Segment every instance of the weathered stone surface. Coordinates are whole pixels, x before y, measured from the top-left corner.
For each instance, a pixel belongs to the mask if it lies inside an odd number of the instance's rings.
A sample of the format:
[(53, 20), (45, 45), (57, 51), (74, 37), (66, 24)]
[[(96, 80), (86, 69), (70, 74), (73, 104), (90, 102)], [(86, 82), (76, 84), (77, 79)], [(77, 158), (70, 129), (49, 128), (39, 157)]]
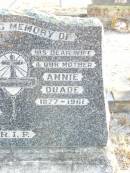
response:
[(104, 93), (102, 71), (102, 25), (97, 19), (87, 18), (89, 19), (72, 18), (68, 17), (60, 18), (43, 14), (36, 14), (26, 10), (27, 15), (1, 15), (0, 18), (0, 83), (0, 129), (1, 127), (0, 136), (0, 160), (1, 168), (0, 172), (20, 172), (55, 173), (111, 173), (115, 171), (111, 163), (111, 159), (107, 153), (106, 145), (108, 138), (106, 112), (104, 97)]
[[(6, 159), (5, 157), (3, 161), (1, 161), (1, 170), (0, 168), (1, 173), (23, 172), (24, 173), (44, 173), (42, 172), (49, 173), (87, 173), (85, 172), (92, 173), (117, 173), (118, 171), (115, 167), (116, 164), (115, 161), (105, 148), (96, 148), (92, 147), (92, 148), (83, 149), (75, 150), (76, 149), (61, 150), (60, 148), (54, 151), (53, 149), (47, 150), (45, 152), (41, 150), (41, 154), (36, 153), (32, 152), (30, 153), (26, 152), (32, 157), (28, 158), (24, 158), (22, 161), (20, 158), (23, 154), (25, 156), (24, 152), (19, 150), (20, 151), (15, 151), (15, 153), (8, 153)], [(12, 160), (12, 156), (13, 154), (13, 158)], [(112, 159), (112, 163), (111, 165), (111, 161)], [(44, 159), (43, 157), (44, 154)]]
[[(20, 172), (26, 172), (28, 171), (52, 173), (56, 172), (63, 173), (89, 172), (98, 173), (113, 173), (113, 168), (107, 155), (107, 151), (101, 147), (106, 146), (108, 137), (107, 130), (106, 111), (104, 97), (102, 73), (102, 26), (98, 20), (90, 18), (86, 19), (75, 18), (73, 19), (68, 17), (62, 18), (40, 14), (35, 14), (29, 11), (27, 16), (11, 15), (1, 15), (0, 20), (0, 75), (0, 129), (0, 142), (1, 152), (0, 156), (1, 172), (15, 171)], [(81, 148), (87, 148), (82, 151)]]
[[(97, 19), (82, 19), (78, 18), (74, 19), (70, 18), (58, 19), (55, 17), (37, 15), (37, 19), (33, 17), (29, 17), (14, 15), (2, 15), (0, 18), (0, 24), (1, 40), (0, 44), (1, 48), (0, 53), (0, 76), (1, 98), (1, 115), (0, 119), (1, 135), (0, 143), (1, 147), (9, 147), (9, 146), (34, 148), (38, 149), (45, 147), (77, 147), (100, 146), (105, 146), (107, 142), (107, 130), (106, 115), (103, 90), (102, 69), (102, 26)], [(20, 131), (15, 134), (11, 131)]]

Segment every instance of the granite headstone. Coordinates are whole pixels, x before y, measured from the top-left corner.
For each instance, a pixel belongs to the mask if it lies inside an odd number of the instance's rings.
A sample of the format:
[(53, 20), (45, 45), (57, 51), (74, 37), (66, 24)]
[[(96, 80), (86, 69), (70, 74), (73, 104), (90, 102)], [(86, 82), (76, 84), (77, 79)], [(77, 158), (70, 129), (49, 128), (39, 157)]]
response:
[(84, 148), (92, 146), (106, 146), (108, 137), (107, 132), (106, 112), (105, 107), (103, 82), (102, 71), (102, 24), (96, 19), (80, 19), (64, 18), (64, 20), (59, 19), (53, 17), (45, 16), (42, 18), (35, 18), (27, 16), (11, 15), (1, 15), (0, 18), (0, 146), (5, 149), (11, 146), (15, 149), (25, 149), (33, 151), (38, 151), (44, 148), (51, 147), (59, 147), (66, 148), (71, 147)]

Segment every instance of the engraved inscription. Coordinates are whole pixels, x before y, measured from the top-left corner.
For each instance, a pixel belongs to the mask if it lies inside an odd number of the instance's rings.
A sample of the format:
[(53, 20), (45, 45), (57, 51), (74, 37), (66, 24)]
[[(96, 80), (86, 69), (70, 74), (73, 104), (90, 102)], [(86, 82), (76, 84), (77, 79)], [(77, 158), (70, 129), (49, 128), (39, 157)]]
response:
[(84, 98), (80, 99), (76, 98), (74, 99), (66, 98), (62, 99), (58, 98), (38, 98), (36, 101), (36, 105), (43, 106), (54, 105), (52, 106), (59, 105), (63, 106), (61, 105), (66, 106), (81, 106), (88, 105), (89, 102), (88, 99)]
[(61, 49), (57, 50), (53, 50), (49, 49), (48, 50), (42, 49), (33, 49), (31, 52), (32, 55), (35, 56), (62, 56), (60, 57), (64, 56), (68, 57), (73, 56), (78, 57), (78, 56), (82, 57), (87, 56), (93, 57), (95, 55), (95, 51), (93, 50), (59, 50)]
[(83, 92), (83, 87), (81, 86), (43, 86), (41, 90), (43, 94), (82, 94)]
[(44, 81), (82, 81), (83, 76), (82, 73), (44, 73), (43, 78)]
[(45, 62), (39, 61), (35, 61), (33, 64), (34, 67), (37, 68), (49, 68), (56, 69), (54, 68), (69, 69), (67, 68), (72, 69), (78, 68), (83, 69), (95, 68), (96, 66), (95, 62), (90, 61), (88, 62), (78, 61), (80, 62), (76, 61), (68, 61), (64, 62), (66, 61), (61, 62), (49, 61)]
[(0, 131), (0, 140), (1, 138), (6, 139), (10, 138), (11, 140), (11, 138), (14, 139), (19, 139), (17, 138), (23, 139), (32, 138), (36, 135), (35, 134), (33, 131)]
[(56, 40), (67, 41), (73, 41), (77, 38), (75, 34), (73, 33), (69, 34), (71, 33), (60, 32), (49, 30), (33, 25), (31, 25), (27, 23), (11, 22), (0, 22), (0, 31), (16, 31), (23, 32), (35, 35), (41, 37), (42, 37), (53, 40), (58, 41)]

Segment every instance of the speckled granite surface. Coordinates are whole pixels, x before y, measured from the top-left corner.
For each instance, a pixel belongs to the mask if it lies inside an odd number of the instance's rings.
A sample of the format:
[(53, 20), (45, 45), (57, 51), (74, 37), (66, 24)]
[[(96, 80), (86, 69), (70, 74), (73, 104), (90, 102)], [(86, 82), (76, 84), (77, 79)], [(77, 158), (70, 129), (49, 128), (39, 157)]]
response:
[[(1, 48), (0, 56), (1, 80), (1, 108), (2, 116), (0, 117), (1, 125), (0, 123), (1, 130), (15, 130), (32, 131), (36, 134), (32, 139), (0, 139), (1, 146), (15, 145), (17, 147), (32, 147), (36, 148), (51, 147), (76, 147), (99, 146), (104, 146), (107, 142), (107, 128), (105, 107), (103, 91), (102, 70), (102, 52), (101, 48), (102, 40), (102, 26), (96, 26), (97, 20), (87, 19), (83, 22), (87, 23), (83, 26), (77, 22), (77, 25), (71, 25), (72, 22), (66, 24), (63, 22), (59, 23), (49, 22), (54, 19), (50, 17), (51, 20), (48, 20), (48, 16), (44, 16), (43, 20), (20, 16), (7, 15), (2, 15), (0, 24), (1, 38), (0, 44)], [(71, 63), (71, 67), (65, 65), (65, 63)], [(74, 91), (69, 92), (67, 87)], [(56, 92), (54, 87), (59, 87)], [(54, 65), (55, 61), (58, 65)]]
[[(2, 171), (6, 171), (4, 165), (8, 165), (8, 169), (12, 165), (11, 169), (25, 172), (26, 167), (30, 170), (35, 170), (39, 173), (44, 171), (51, 173), (64, 172), (68, 173), (75, 172), (83, 172), (87, 171), (95, 173), (112, 173), (113, 169), (107, 155), (107, 151), (103, 147), (107, 145), (108, 136), (103, 84), (102, 71), (102, 26), (97, 19), (80, 19), (64, 18), (50, 17), (44, 14), (37, 14), (33, 12), (26, 12), (25, 15), (12, 15), (10, 12), (0, 15), (0, 88), (0, 127), (1, 161)], [(81, 153), (78, 149), (85, 148), (86, 152)], [(17, 169), (17, 162), (21, 166)], [(46, 163), (46, 170), (44, 166)], [(32, 169), (28, 166), (31, 165)]]

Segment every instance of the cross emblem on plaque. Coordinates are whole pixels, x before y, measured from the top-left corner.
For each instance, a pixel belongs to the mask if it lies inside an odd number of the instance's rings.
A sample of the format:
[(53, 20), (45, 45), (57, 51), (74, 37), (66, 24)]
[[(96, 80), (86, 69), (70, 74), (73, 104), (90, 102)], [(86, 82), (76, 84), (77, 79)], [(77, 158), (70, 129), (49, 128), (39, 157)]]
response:
[[(9, 80), (7, 79), (12, 80), (14, 80), (15, 82), (16, 78), (18, 79), (22, 78), (26, 78), (28, 73), (28, 66), (24, 58), (21, 54), (13, 52), (8, 52), (10, 53), (7, 53), (0, 57), (0, 78), (3, 78)], [(14, 120), (16, 117), (16, 112), (15, 108), (16, 110), (15, 100), (17, 95), (22, 88), (17, 86), (16, 84), (16, 86), (12, 86), (10, 87), (6, 86), (4, 89), (8, 92), (11, 97), (12, 101), (12, 116)]]
[[(5, 66), (10, 67), (10, 78), (15, 78), (19, 76), (16, 75), (16, 71), (20, 71), (19, 72), (23, 77), (25, 77), (25, 75), (26, 71), (20, 67), (21, 64), (22, 66), (24, 62), (20, 60), (18, 60), (19, 55), (18, 57), (14, 56), (16, 55), (10, 54), (7, 59), (2, 61), (1, 64), (2, 65), (7, 65)], [(5, 69), (8, 70), (8, 68)], [(6, 74), (6, 71), (5, 72)], [(3, 74), (4, 76), (4, 73)]]

